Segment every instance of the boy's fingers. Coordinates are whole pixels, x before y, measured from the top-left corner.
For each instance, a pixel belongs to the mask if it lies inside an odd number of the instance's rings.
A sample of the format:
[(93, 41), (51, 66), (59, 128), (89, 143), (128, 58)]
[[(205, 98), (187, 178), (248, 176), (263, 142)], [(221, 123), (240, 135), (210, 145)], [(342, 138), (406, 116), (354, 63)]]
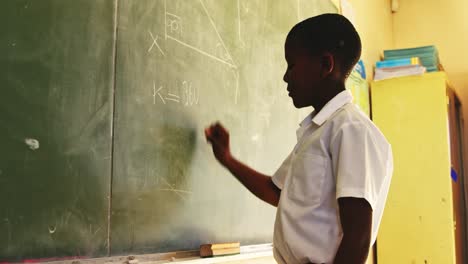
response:
[(224, 131), (225, 131), (225, 128), (218, 122), (215, 124), (217, 130), (218, 129)]
[(227, 131), (218, 121), (215, 125), (214, 123), (213, 132), (214, 136), (224, 135), (227, 134)]
[(217, 141), (223, 136), (227, 134), (227, 132), (223, 126), (218, 122), (212, 123), (209, 127), (205, 128), (205, 136), (208, 141), (212, 144), (216, 144), (218, 143)]
[(217, 134), (216, 129), (212, 128), (214, 127), (210, 127), (205, 129), (205, 136), (208, 142), (212, 144), (216, 144)]
[(204, 129), (206, 139), (209, 140), (209, 139), (211, 135), (210, 134), (209, 128), (205, 128), (205, 131)]

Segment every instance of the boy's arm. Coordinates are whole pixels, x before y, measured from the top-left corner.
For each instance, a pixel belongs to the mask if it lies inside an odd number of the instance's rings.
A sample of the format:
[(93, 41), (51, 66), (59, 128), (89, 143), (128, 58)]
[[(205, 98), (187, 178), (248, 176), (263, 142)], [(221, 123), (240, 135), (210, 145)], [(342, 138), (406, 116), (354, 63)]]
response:
[(249, 167), (231, 156), (229, 144), (229, 134), (224, 127), (217, 123), (205, 129), (205, 135), (208, 141), (211, 143), (213, 150), (215, 156), (221, 164), (225, 167), (250, 191), (260, 199), (274, 206), (278, 205), (281, 190), (273, 183), (271, 177), (260, 173)]
[(242, 163), (236, 159), (231, 156), (223, 165), (252, 193), (262, 200), (276, 207), (278, 206), (281, 191), (273, 182), (271, 177), (262, 174), (256, 171)]
[(372, 209), (369, 203), (365, 199), (361, 198), (343, 197), (345, 198), (338, 198), (340, 217), (343, 233), (343, 238), (334, 261), (334, 264), (364, 264), (368, 256), (371, 241), (372, 219)]

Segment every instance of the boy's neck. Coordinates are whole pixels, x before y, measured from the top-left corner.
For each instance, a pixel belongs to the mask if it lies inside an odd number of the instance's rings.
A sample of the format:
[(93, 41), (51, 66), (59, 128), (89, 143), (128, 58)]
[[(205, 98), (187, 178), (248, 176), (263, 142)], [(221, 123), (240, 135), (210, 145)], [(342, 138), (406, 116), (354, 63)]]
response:
[(330, 83), (324, 87), (324, 93), (321, 99), (316, 102), (311, 106), (313, 106), (316, 113), (320, 112), (325, 105), (330, 101), (337, 95), (346, 89), (345, 86), (344, 81), (342, 82), (338, 82)]

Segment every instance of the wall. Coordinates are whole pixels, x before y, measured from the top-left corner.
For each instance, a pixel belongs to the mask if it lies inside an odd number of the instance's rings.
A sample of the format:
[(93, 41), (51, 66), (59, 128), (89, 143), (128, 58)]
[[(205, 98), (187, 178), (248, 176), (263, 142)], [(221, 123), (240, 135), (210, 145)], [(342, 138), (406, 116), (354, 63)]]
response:
[(468, 86), (468, 54), (464, 51), (468, 45), (468, 11), (468, 2), (464, 0), (447, 0), (442, 2), (434, 0), (406, 0), (400, 2), (400, 8), (394, 15), (394, 36), (396, 48), (417, 46), (435, 44), (438, 48), (441, 61), (448, 74), (449, 78), (460, 95), (464, 94), (468, 95), (466, 88), (462, 88)]
[(394, 41), (392, 15), (390, 7), (390, 0), (349, 0), (354, 9), (355, 15), (355, 25), (360, 35), (363, 47), (362, 54), (362, 58), (365, 64), (367, 75), (367, 79), (371, 81), (373, 74), (373, 65), (379, 60), (383, 50), (386, 49), (392, 49), (394, 46)]
[[(468, 6), (468, 1), (464, 0), (447, 0), (443, 1), (433, 0), (406, 0), (400, 2), (400, 8), (394, 15), (393, 22), (395, 47), (399, 48), (435, 44), (439, 51), (439, 56), (451, 82), (463, 105), (463, 116), (468, 119), (468, 54), (465, 49), (468, 45)], [(464, 135), (465, 141), (468, 140), (468, 123), (465, 122)], [(468, 157), (468, 144), (465, 144), (465, 157)]]

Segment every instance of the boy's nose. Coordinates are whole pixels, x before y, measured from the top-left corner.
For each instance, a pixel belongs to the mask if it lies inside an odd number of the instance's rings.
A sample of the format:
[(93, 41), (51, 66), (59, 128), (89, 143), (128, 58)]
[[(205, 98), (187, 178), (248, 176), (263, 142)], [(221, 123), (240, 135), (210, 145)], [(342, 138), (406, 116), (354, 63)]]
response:
[(283, 81), (287, 83), (288, 83), (288, 72), (287, 69), (283, 77)]

